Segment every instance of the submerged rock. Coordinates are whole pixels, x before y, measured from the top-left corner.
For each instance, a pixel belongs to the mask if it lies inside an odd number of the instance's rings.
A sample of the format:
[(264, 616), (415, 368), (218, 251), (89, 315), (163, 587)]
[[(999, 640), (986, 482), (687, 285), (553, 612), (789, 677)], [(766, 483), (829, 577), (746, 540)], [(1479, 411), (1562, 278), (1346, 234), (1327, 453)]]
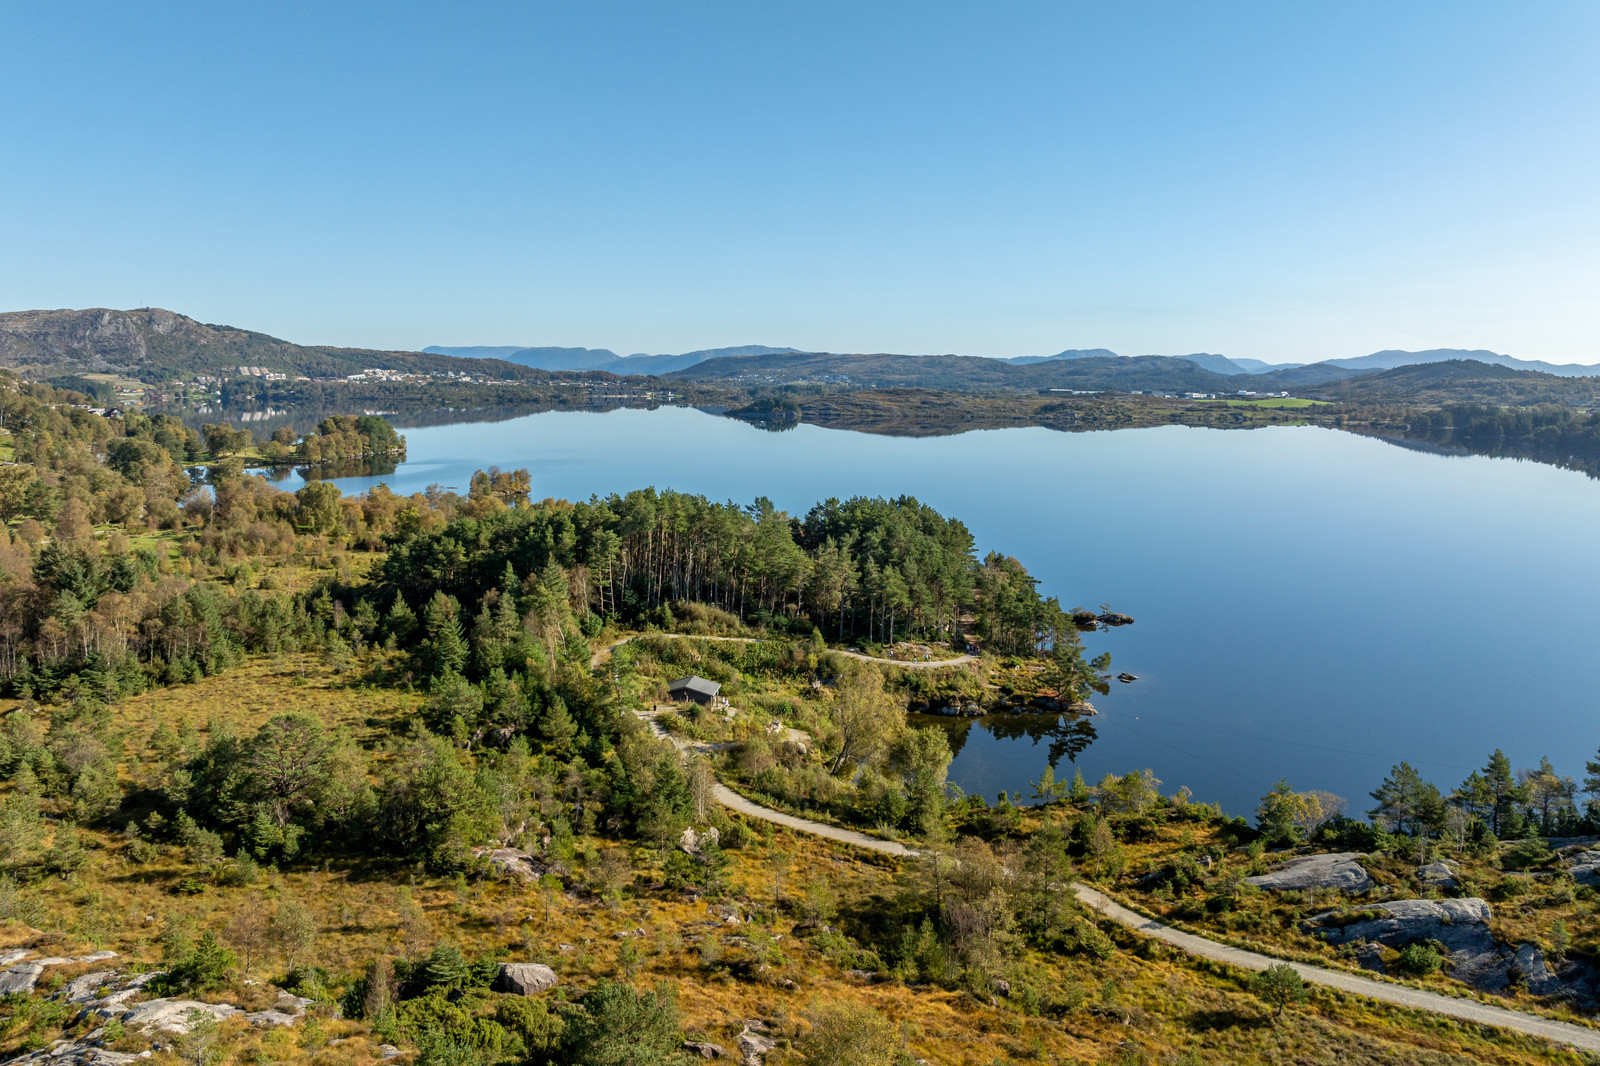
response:
[(1372, 885), (1372, 880), (1364, 868), (1356, 861), (1359, 853), (1333, 853), (1305, 857), (1292, 860), (1273, 872), (1246, 878), (1245, 882), (1259, 888), (1276, 891), (1315, 888), (1332, 888), (1354, 893), (1363, 892)]

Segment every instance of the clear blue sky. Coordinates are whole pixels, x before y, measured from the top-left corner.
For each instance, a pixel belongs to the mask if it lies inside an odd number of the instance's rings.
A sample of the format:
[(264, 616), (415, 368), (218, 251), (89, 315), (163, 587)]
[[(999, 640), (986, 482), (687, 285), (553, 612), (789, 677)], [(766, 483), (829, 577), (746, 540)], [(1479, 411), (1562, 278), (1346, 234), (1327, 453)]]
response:
[(8, 4), (0, 8), (0, 308), (156, 305), (305, 342), (408, 348), (432, 344), (564, 344), (656, 353), (749, 342), (830, 350), (1020, 355), (1102, 345), (1126, 354), (1195, 352), (1303, 362), (1394, 347), (1483, 347), (1549, 361), (1600, 362), (1600, 3), (1564, 3), (769, 3), (357, 4)]

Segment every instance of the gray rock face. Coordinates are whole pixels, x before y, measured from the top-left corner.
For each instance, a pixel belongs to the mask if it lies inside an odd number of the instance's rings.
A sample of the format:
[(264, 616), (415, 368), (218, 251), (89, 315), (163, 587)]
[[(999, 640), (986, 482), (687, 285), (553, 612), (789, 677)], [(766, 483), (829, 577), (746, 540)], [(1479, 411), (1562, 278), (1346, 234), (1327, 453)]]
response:
[(1455, 868), (1449, 863), (1445, 861), (1438, 861), (1418, 868), (1416, 874), (1420, 881), (1426, 885), (1442, 888), (1455, 888), (1458, 884)]
[(1575, 881), (1580, 884), (1593, 885), (1600, 885), (1600, 853), (1592, 850), (1584, 850), (1573, 857), (1570, 872)]
[(77, 1041), (57, 1041), (22, 1057), (10, 1060), (7, 1066), (19, 1066), (24, 1063), (33, 1066), (115, 1066), (124, 1066), (139, 1059), (140, 1055), (110, 1051), (93, 1044), (87, 1038)]
[(747, 1027), (738, 1036), (738, 1046), (747, 1066), (762, 1066), (765, 1055), (776, 1048), (777, 1042), (773, 1038), (754, 1031)]
[(69, 1003), (76, 1004), (86, 1004), (100, 999), (103, 994), (118, 986), (122, 975), (115, 971), (100, 971), (77, 977), (66, 984), (58, 995)]
[(1563, 991), (1563, 981), (1549, 970), (1542, 952), (1535, 944), (1523, 943), (1516, 948), (1512, 963), (1523, 978), (1530, 993), (1541, 996), (1558, 994)]
[(43, 962), (18, 963), (0, 974), (0, 996), (33, 991), (46, 966)]
[(685, 1041), (681, 1049), (693, 1056), (705, 1059), (720, 1059), (727, 1055), (727, 1050), (718, 1044), (702, 1041)]
[(533, 963), (501, 963), (492, 987), (496, 991), (526, 996), (536, 995), (556, 986), (560, 982), (557, 974), (549, 966)]
[(190, 1012), (197, 1011), (209, 1013), (220, 1020), (242, 1013), (240, 1008), (227, 1004), (211, 1004), (190, 1000), (156, 999), (139, 1005), (126, 1012), (121, 1018), (125, 1026), (135, 1027), (145, 1032), (162, 1031), (184, 1034), (190, 1031)]
[(548, 871), (548, 866), (527, 852), (520, 849), (505, 847), (507, 848), (474, 848), (471, 853), (476, 857), (484, 859), (498, 871), (530, 882), (535, 881)]
[(294, 1025), (299, 1019), (300, 1015), (287, 1013), (280, 1010), (273, 1009), (246, 1013), (245, 1018), (252, 1026), (263, 1027), (285, 1027)]
[(0, 967), (8, 967), (30, 955), (31, 951), (24, 949), (17, 949), (0, 952)]
[(1480, 898), (1452, 900), (1402, 900), (1374, 905), (1370, 910), (1382, 916), (1336, 926), (1339, 912), (1328, 912), (1305, 921), (1306, 929), (1320, 933), (1329, 943), (1340, 944), (1368, 941), (1398, 949), (1416, 941), (1436, 940), (1449, 950), (1450, 975), (1483, 990), (1502, 990), (1511, 982), (1506, 969), (1511, 959), (1496, 942), (1487, 924), (1493, 915), (1488, 904)]
[(1332, 888), (1354, 893), (1364, 891), (1372, 885), (1371, 878), (1356, 860), (1358, 853), (1335, 853), (1294, 859), (1273, 872), (1244, 879), (1247, 883), (1259, 888), (1277, 891), (1316, 888)]
[(1364, 969), (1381, 974), (1385, 972), (1381, 949), (1377, 944), (1367, 943), (1357, 947), (1355, 956), (1357, 963)]

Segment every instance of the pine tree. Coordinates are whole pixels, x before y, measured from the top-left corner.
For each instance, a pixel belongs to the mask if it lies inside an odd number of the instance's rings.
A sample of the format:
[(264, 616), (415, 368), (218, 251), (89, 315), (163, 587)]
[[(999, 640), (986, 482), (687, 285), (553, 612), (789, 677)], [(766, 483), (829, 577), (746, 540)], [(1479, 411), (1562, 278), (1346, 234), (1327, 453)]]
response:
[(459, 672), (466, 661), (468, 651), (458, 616), (459, 610), (455, 600), (441, 592), (436, 592), (425, 610), (425, 621), (429, 637), (429, 649), (431, 653), (431, 672), (436, 675)]

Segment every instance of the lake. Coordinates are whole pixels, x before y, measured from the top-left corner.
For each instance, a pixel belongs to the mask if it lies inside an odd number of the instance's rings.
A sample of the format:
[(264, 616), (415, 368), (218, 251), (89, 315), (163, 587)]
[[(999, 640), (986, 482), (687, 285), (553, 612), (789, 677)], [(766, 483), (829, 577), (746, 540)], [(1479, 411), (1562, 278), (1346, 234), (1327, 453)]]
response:
[[(1228, 431), (1174, 427), (1073, 434), (1028, 427), (928, 438), (899, 438), (802, 426), (776, 434), (691, 408), (540, 413), (515, 420), (406, 429), (410, 460), (382, 480), (403, 494), (437, 483), (465, 492), (472, 470), (490, 465), (531, 470), (535, 497), (583, 498), (652, 485), (746, 503), (763, 494), (796, 515), (828, 496), (911, 494), (970, 526), (980, 548), (1015, 555), (1065, 607), (1111, 604), (1137, 624), (1086, 639), (1140, 679), (1093, 701), (1102, 709), (1076, 762), (1091, 783), (1106, 773), (1151, 767), (1170, 793), (1182, 784), (1233, 813), (1248, 813), (1277, 778), (1346, 796), (1357, 813), (1391, 765), (1405, 758), (1447, 791), (1500, 746), (1522, 767), (1548, 754), (1561, 772), (1577, 776), (1600, 742), (1597, 591), (1600, 587), (1600, 482), (1532, 462), (1431, 454), (1333, 430), (1305, 427)], [(971, 793), (1025, 792), (1050, 757), (1052, 718), (994, 716), (949, 726), (957, 753), (950, 779)], [(345, 492), (361, 492), (380, 478), (337, 479)]]

